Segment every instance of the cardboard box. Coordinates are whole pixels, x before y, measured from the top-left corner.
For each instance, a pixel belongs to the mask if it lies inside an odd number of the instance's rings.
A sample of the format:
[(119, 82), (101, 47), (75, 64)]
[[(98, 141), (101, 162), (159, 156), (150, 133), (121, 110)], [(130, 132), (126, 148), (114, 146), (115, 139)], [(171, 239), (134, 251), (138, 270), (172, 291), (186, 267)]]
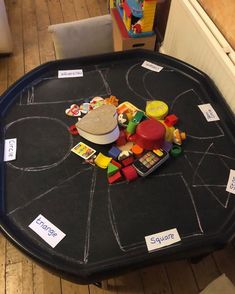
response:
[(154, 50), (155, 48), (156, 38), (156, 34), (149, 36), (137, 38), (133, 38), (129, 36), (124, 24), (123, 23), (119, 13), (116, 8), (112, 8), (111, 11), (112, 18), (113, 24), (113, 35), (114, 47), (114, 51), (121, 51), (135, 49), (145, 49)]

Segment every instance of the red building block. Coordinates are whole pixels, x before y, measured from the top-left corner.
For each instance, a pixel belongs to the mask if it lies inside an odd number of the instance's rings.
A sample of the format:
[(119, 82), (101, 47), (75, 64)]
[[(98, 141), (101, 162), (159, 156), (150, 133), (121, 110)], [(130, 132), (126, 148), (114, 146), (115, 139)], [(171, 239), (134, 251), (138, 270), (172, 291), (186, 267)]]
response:
[(112, 164), (116, 166), (120, 169), (122, 168), (122, 165), (118, 162), (112, 159), (111, 162)]
[(128, 166), (123, 168), (122, 171), (123, 174), (127, 181), (132, 181), (138, 178), (138, 175), (135, 169), (132, 165), (130, 165)]
[(108, 180), (109, 184), (113, 184), (113, 183), (121, 180), (122, 178), (122, 176), (120, 172), (119, 171), (113, 175), (109, 177), (108, 176)]
[(178, 121), (178, 117), (176, 115), (172, 114), (170, 115), (169, 115), (165, 118), (164, 123), (169, 127), (174, 126)]
[(127, 166), (133, 163), (134, 159), (133, 156), (130, 156), (128, 157), (121, 161), (121, 162), (123, 166)]

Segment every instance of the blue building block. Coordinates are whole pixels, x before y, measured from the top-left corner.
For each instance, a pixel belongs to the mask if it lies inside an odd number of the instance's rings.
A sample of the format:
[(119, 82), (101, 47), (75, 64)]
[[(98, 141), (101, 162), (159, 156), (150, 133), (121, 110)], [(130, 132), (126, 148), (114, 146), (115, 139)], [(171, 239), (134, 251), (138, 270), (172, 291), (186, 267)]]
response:
[(122, 151), (117, 148), (118, 147), (113, 146), (112, 147), (108, 152), (109, 156), (115, 159), (118, 157), (121, 152)]

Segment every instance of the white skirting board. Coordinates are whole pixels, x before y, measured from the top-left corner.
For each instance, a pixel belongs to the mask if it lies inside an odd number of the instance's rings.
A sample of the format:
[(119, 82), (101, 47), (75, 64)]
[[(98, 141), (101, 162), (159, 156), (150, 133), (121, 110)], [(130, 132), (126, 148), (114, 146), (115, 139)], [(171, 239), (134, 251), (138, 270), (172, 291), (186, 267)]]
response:
[(172, 0), (164, 41), (160, 49), (161, 52), (184, 61), (200, 69), (209, 75), (226, 100), (231, 109), (235, 114), (235, 52), (228, 43), (196, 0)]

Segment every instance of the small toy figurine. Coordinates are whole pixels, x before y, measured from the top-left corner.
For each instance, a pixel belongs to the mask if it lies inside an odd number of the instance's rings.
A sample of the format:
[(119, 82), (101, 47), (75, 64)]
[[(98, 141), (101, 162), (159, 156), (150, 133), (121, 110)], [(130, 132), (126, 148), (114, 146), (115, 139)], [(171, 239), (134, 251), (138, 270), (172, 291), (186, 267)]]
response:
[(141, 25), (139, 21), (135, 24), (133, 26), (132, 24), (132, 29), (135, 34), (141, 33), (142, 31)]
[(120, 113), (118, 116), (118, 124), (123, 127), (127, 127), (128, 123), (129, 122), (128, 117), (126, 113)]

